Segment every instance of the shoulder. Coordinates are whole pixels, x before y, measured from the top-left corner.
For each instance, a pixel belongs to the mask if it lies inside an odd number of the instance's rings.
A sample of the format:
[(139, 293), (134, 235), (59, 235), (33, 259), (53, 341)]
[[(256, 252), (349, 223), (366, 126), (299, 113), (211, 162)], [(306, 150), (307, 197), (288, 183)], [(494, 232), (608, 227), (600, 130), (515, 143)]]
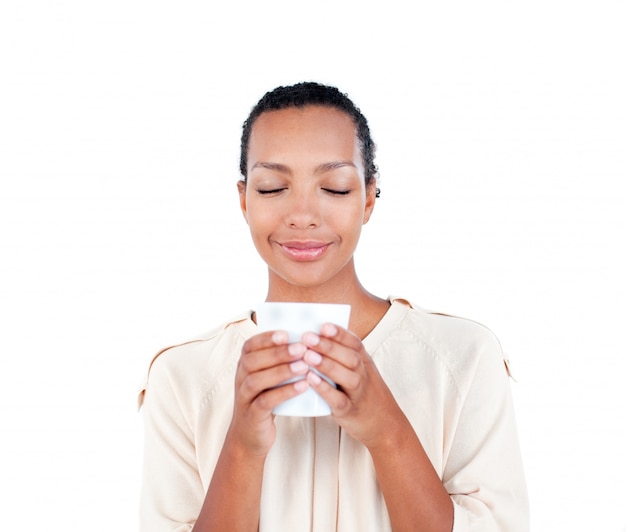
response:
[(425, 309), (413, 304), (406, 299), (392, 298), (392, 303), (403, 305), (407, 310), (398, 326), (417, 334), (431, 345), (440, 349), (457, 351), (464, 348), (470, 350), (486, 344), (500, 351), (500, 344), (494, 333), (484, 325), (474, 320), (437, 311)]
[(435, 311), (413, 308), (409, 313), (423, 335), (427, 336), (433, 343), (444, 349), (450, 349), (456, 351), (460, 349), (474, 350), (485, 345), (500, 351), (500, 344), (495, 334), (483, 324), (471, 319)]
[[(226, 365), (236, 363), (241, 347), (247, 338), (254, 333), (254, 325), (247, 313), (224, 323), (198, 336), (187, 341), (169, 346), (157, 352), (150, 362), (143, 382), (139, 392), (138, 403), (141, 408), (147, 388), (158, 387), (165, 382), (170, 386), (175, 386), (179, 383), (184, 386), (191, 386), (200, 379), (205, 380), (218, 377)], [(203, 386), (208, 386), (211, 382), (204, 382)]]
[(481, 323), (470, 319), (421, 308), (412, 304), (405, 300), (399, 300), (409, 307), (400, 323), (398, 328), (417, 342), (435, 358), (452, 374), (457, 382), (466, 380), (476, 371), (479, 366), (486, 364), (494, 367), (496, 371), (506, 374), (506, 361), (498, 338), (491, 330)]

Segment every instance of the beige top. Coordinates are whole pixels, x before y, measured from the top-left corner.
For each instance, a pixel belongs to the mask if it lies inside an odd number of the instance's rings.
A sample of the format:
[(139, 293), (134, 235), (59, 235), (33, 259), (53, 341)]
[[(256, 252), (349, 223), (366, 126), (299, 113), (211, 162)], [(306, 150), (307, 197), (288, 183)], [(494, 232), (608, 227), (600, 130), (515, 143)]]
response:
[[(508, 378), (499, 342), (489, 330), (472, 321), (423, 311), (394, 298), (388, 312), (363, 343), (414, 429), (454, 503), (454, 532), (528, 531), (528, 504)], [(232, 416), (235, 369), (244, 341), (258, 332), (249, 313), (197, 339), (165, 350), (155, 356), (140, 400), (144, 405), (145, 457), (140, 514), (142, 532), (190, 532), (200, 510)], [(260, 532), (383, 532), (392, 530), (368, 450), (338, 428), (332, 417), (298, 418), (276, 416), (277, 438), (266, 460), (260, 511)]]

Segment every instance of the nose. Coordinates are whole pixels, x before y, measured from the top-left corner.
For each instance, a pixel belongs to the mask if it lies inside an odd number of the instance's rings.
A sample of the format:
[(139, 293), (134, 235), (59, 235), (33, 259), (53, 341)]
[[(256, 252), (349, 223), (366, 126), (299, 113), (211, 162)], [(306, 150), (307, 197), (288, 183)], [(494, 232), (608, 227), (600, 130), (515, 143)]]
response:
[(285, 222), (291, 229), (305, 229), (319, 227), (322, 218), (319, 200), (314, 193), (310, 192), (296, 193), (293, 194), (290, 201), (287, 206), (287, 211), (285, 217)]

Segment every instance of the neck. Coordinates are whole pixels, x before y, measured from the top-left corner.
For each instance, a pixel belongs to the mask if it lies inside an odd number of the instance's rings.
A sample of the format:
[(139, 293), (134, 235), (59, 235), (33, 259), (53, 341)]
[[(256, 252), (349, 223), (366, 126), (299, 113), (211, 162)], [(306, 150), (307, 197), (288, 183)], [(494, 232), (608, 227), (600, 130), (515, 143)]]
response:
[(309, 286), (295, 285), (275, 274), (272, 270), (268, 270), (268, 289), (266, 301), (338, 303), (352, 304), (368, 293), (357, 278), (353, 258), (345, 267), (332, 278), (323, 283)]
[(372, 294), (365, 289), (357, 278), (352, 262), (342, 273), (320, 286), (295, 286), (276, 276), (273, 272), (269, 270), (269, 283), (266, 301), (285, 302), (340, 303), (351, 305), (351, 313), (349, 329), (363, 339), (375, 326), (385, 313), (389, 305), (388, 301)]

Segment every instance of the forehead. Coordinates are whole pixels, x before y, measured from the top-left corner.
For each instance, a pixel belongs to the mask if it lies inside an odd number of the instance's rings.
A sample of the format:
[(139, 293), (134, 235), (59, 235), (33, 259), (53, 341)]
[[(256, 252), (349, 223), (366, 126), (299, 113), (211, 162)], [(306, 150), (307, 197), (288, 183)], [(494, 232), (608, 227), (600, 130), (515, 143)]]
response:
[(308, 148), (313, 149), (321, 144), (333, 145), (338, 148), (347, 147), (352, 150), (357, 142), (356, 128), (351, 117), (343, 111), (333, 107), (314, 105), (300, 107), (291, 107), (279, 110), (266, 111), (257, 118), (252, 127), (250, 138), (250, 150), (266, 147), (291, 141), (290, 143), (310, 143)]

